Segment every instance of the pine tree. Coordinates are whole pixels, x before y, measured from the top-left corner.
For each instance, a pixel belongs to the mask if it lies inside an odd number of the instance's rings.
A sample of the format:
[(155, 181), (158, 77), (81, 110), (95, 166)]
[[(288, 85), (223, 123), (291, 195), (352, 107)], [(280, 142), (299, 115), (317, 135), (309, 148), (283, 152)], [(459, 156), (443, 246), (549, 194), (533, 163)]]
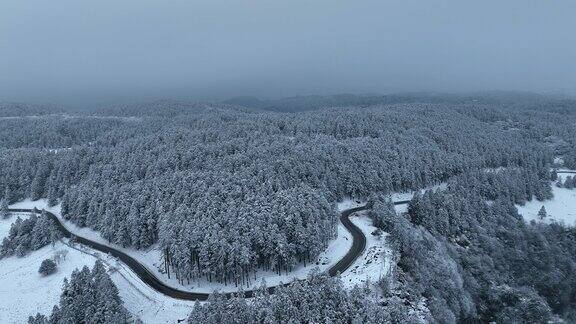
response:
[(50, 323), (46, 317), (46, 316), (39, 313), (35, 316), (30, 316), (28, 319), (28, 324), (48, 324)]
[[(97, 260), (92, 270), (85, 266), (81, 270), (75, 269), (69, 280), (65, 278), (59, 305), (54, 306), (50, 319), (50, 323), (62, 324), (69, 323), (95, 323), (99, 324), (116, 323), (121, 324), (130, 322), (130, 315), (123, 305), (116, 287), (107, 273), (105, 268), (101, 261)], [(33, 320), (39, 319), (40, 322), (43, 317), (38, 315)]]
[(53, 260), (49, 259), (44, 259), (46, 260), (43, 260), (39, 268), (38, 272), (43, 276), (47, 276), (52, 274), (56, 272), (57, 268), (56, 264)]
[(552, 181), (556, 181), (558, 178), (558, 174), (556, 169), (555, 169), (551, 171), (550, 176), (550, 180)]
[(4, 201), (8, 204), (13, 203), (13, 199), (14, 199), (12, 191), (11, 191), (9, 186), (6, 186), (3, 198), (3, 202)]
[(6, 219), (11, 216), (10, 215), (8, 201), (6, 198), (3, 198), (0, 202), (0, 218), (2, 219)]
[(53, 207), (53, 206), (57, 205), (58, 201), (56, 186), (51, 180), (49, 183), (50, 187), (48, 188), (48, 192), (47, 196), (48, 200), (47, 202), (49, 207)]
[(542, 206), (538, 213), (538, 217), (540, 220), (544, 220), (547, 216), (547, 212), (545, 208), (545, 206)]

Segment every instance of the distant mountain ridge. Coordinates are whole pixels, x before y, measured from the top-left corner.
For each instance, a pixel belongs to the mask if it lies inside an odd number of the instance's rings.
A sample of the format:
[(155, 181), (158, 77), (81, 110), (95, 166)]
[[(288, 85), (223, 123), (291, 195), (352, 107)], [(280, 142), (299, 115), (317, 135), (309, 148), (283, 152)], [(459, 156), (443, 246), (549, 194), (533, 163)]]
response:
[(265, 111), (289, 113), (348, 107), (355, 107), (364, 108), (376, 105), (384, 105), (418, 103), (445, 104), (486, 104), (519, 105), (528, 108), (537, 103), (547, 102), (547, 104), (554, 103), (558, 110), (571, 110), (564, 107), (572, 107), (573, 98), (558, 96), (543, 95), (527, 92), (496, 91), (455, 94), (420, 92), (400, 93), (384, 95), (368, 94), (361, 95), (349, 94), (296, 96), (276, 99), (261, 99), (251, 96), (243, 96), (235, 97), (218, 102), (177, 100), (169, 99), (131, 103), (113, 104), (86, 109), (75, 107), (66, 107), (50, 104), (0, 103), (0, 117), (13, 117), (57, 115), (64, 114), (121, 117), (133, 117), (150, 116), (170, 118), (176, 116), (208, 113), (216, 111), (229, 112), (256, 112)]
[(15, 117), (34, 116), (54, 114), (58, 114), (64, 112), (63, 109), (54, 105), (48, 105), (32, 104), (9, 102), (0, 102), (0, 117)]
[(92, 113), (97, 115), (106, 116), (131, 117), (147, 116), (166, 117), (173, 117), (181, 115), (198, 114), (219, 111), (241, 111), (245, 112), (253, 110), (252, 108), (243, 106), (223, 103), (186, 101), (172, 100), (157, 100), (150, 102), (136, 103), (117, 105), (113, 105), (95, 109)]
[(480, 92), (460, 94), (435, 93), (421, 92), (402, 93), (383, 95), (367, 95), (341, 94), (325, 96), (316, 95), (288, 97), (279, 99), (262, 100), (255, 97), (244, 96), (231, 98), (222, 102), (231, 104), (271, 111), (284, 112), (291, 112), (308, 111), (328, 108), (341, 107), (358, 106), (362, 107), (380, 104), (419, 103), (449, 103), (453, 104), (466, 103), (506, 103), (531, 102), (541, 100), (547, 96), (526, 92), (498, 91), (491, 91), (487, 92)]

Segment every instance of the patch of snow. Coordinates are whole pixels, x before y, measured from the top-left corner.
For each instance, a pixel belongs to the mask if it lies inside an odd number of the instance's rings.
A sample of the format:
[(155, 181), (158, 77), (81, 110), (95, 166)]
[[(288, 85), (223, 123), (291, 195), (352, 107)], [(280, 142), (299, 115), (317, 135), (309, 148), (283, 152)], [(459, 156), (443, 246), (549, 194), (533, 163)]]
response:
[(120, 116), (109, 116), (87, 115), (69, 115), (65, 114), (61, 116), (65, 119), (91, 119), (112, 120), (116, 120), (132, 122), (142, 120), (142, 118), (134, 116), (126, 116), (128, 117)]
[(35, 251), (24, 257), (20, 258), (14, 256), (6, 258), (0, 260), (0, 323), (25, 323), (30, 315), (34, 315), (39, 312), (43, 314), (50, 314), (54, 305), (58, 304), (64, 278), (69, 277), (74, 269), (83, 267), (85, 265), (92, 266), (95, 259), (77, 251), (69, 250), (65, 260), (61, 261), (55, 274), (43, 277), (37, 272), (42, 260), (52, 257), (58, 251), (67, 249), (63, 243), (58, 242), (54, 246), (50, 245)]
[(408, 212), (408, 204), (402, 204), (400, 205), (395, 205), (394, 208), (397, 214), (403, 214)]
[[(57, 243), (32, 252), (26, 256), (21, 258), (14, 256), (0, 259), (0, 323), (25, 323), (30, 315), (34, 315), (39, 312), (45, 314), (51, 313), (53, 306), (58, 303), (64, 278), (69, 277), (74, 269), (83, 267), (85, 265), (92, 266), (95, 259), (80, 252), (71, 250), (61, 242)], [(43, 278), (37, 271), (43, 259), (52, 258), (56, 252), (62, 250), (69, 250), (66, 258), (60, 262), (56, 273)], [(0, 220), (0, 240), (7, 236), (12, 224), (18, 217), (27, 218), (30, 214), (22, 213), (13, 213), (8, 219)]]
[(10, 205), (9, 208), (14, 209), (31, 209), (36, 208), (40, 210), (44, 209), (52, 212), (56, 209), (59, 213), (61, 208), (57, 207), (48, 207), (48, 204), (46, 199), (41, 199), (34, 201), (33, 201), (29, 199), (26, 199), (19, 202)]
[(576, 175), (576, 170), (569, 169), (563, 168), (559, 169), (557, 169), (557, 172), (559, 176), (564, 176), (564, 177), (568, 175)]
[[(535, 220), (536, 221), (540, 221), (537, 214), (543, 205), (547, 212), (547, 217), (543, 220), (546, 222), (553, 222), (551, 221), (561, 222), (568, 226), (576, 226), (576, 189), (559, 188), (552, 184), (552, 191), (554, 196), (552, 199), (544, 201), (533, 200), (528, 202), (523, 206), (516, 206), (520, 215), (527, 221)], [(559, 174), (559, 177), (565, 177), (565, 174)]]
[(35, 115), (17, 116), (8, 116), (0, 117), (0, 120), (6, 120), (25, 119), (38, 119), (50, 117), (57, 116), (56, 114), (48, 114), (44, 115)]
[(60, 152), (61, 151), (70, 150), (73, 148), (69, 147), (63, 147), (65, 148), (60, 148), (48, 149), (49, 152), (52, 153), (56, 154)]
[(65, 119), (63, 120), (70, 119), (91, 119), (114, 120), (118, 120), (130, 122), (139, 121), (143, 119), (136, 116), (126, 116), (128, 117), (120, 116), (109, 116), (87, 115), (80, 115), (58, 114), (46, 114), (44, 115), (37, 115), (15, 116), (0, 116), (0, 120), (6, 120), (29, 119), (37, 119), (58, 118)]
[(553, 164), (558, 165), (562, 165), (564, 164), (564, 160), (563, 157), (555, 157), (553, 161)]
[(503, 171), (511, 169), (512, 168), (504, 167), (498, 167), (494, 168), (485, 168), (482, 170), (488, 173), (499, 173)]
[(344, 210), (358, 207), (366, 205), (366, 201), (358, 199), (353, 199), (349, 197), (346, 197), (341, 201), (336, 204), (336, 209), (338, 212), (342, 212)]

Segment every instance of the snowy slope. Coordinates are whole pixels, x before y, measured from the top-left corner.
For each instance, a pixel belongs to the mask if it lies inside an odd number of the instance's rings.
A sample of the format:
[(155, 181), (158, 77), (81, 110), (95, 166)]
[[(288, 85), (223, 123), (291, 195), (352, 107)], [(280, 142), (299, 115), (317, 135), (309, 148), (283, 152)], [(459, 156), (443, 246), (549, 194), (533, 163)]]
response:
[(90, 256), (77, 251), (69, 251), (66, 259), (59, 264), (57, 273), (46, 277), (41, 277), (38, 273), (38, 267), (43, 260), (52, 257), (56, 251), (67, 249), (63, 243), (58, 243), (53, 246), (47, 246), (23, 258), (11, 257), (0, 260), (0, 323), (22, 323), (26, 321), (29, 315), (33, 315), (38, 312), (49, 314), (54, 306), (58, 303), (64, 278), (69, 276), (75, 268), (80, 268), (85, 265), (92, 266), (95, 259)]

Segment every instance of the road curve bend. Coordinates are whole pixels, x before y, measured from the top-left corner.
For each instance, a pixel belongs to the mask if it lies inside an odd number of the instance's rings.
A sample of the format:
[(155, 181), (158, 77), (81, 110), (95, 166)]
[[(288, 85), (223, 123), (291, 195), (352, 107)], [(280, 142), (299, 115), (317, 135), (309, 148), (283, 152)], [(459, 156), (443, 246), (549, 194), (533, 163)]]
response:
[[(144, 282), (158, 292), (173, 298), (185, 300), (196, 300), (203, 301), (207, 300), (210, 294), (197, 292), (185, 291), (172, 287), (164, 283), (152, 273), (143, 265), (133, 258), (125, 253), (108, 246), (71, 233), (61, 222), (57, 216), (50, 212), (46, 211), (47, 216), (51, 218), (64, 237), (69, 238), (74, 237), (75, 242), (82, 244), (93, 249), (113, 256), (124, 263)], [(370, 203), (365, 205), (341, 211), (340, 220), (343, 225), (352, 235), (353, 240), (352, 245), (346, 255), (335, 264), (328, 269), (327, 273), (331, 276), (335, 276), (343, 272), (349, 268), (364, 251), (366, 244), (366, 238), (363, 232), (350, 220), (350, 216), (354, 213), (372, 208)], [(9, 212), (25, 212), (30, 213), (34, 212), (39, 213), (40, 211), (36, 209), (9, 209)], [(244, 297), (249, 298), (254, 296), (255, 290), (243, 291)], [(401, 205), (408, 204), (410, 200), (394, 201), (393, 205)], [(576, 174), (576, 171), (557, 171), (558, 174)], [(276, 287), (267, 287), (269, 292), (273, 293)], [(226, 297), (237, 293), (225, 293)]]
[[(46, 215), (53, 220), (56, 226), (65, 238), (74, 238), (74, 241), (103, 253), (108, 254), (118, 259), (128, 266), (142, 281), (158, 292), (170, 297), (183, 300), (194, 300), (203, 301), (207, 300), (210, 294), (206, 293), (187, 291), (182, 290), (169, 286), (157, 277), (143, 265), (127, 254), (114, 248), (88, 239), (74, 234), (65, 227), (57, 216), (50, 212), (46, 211)], [(363, 232), (350, 220), (350, 216), (354, 213), (371, 208), (370, 203), (366, 205), (341, 211), (340, 220), (343, 225), (352, 235), (353, 240), (352, 245), (346, 255), (334, 265), (328, 269), (327, 273), (332, 277), (347, 270), (363, 252), (366, 246), (366, 238)], [(40, 211), (36, 209), (9, 209), (9, 212), (39, 213)], [(247, 298), (254, 296), (255, 290), (243, 291), (244, 296)], [(268, 292), (273, 293), (276, 287), (268, 287)], [(230, 296), (236, 293), (226, 293), (225, 295)], [(404, 202), (394, 203), (395, 205), (405, 203), (408, 201)]]

